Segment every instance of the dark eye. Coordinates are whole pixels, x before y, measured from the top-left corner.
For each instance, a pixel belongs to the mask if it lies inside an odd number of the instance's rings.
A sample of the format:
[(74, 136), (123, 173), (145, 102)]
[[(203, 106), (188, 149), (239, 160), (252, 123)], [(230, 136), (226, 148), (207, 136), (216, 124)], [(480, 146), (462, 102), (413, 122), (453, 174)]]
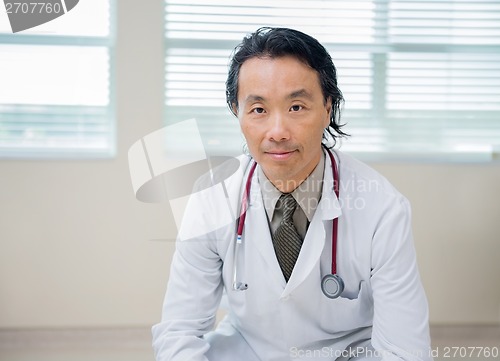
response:
[(258, 107), (259, 108), (254, 108), (253, 111), (255, 113), (260, 114), (264, 113), (264, 108)]
[(294, 105), (289, 109), (293, 112), (297, 112), (301, 110), (302, 108), (302, 106), (298, 105)]

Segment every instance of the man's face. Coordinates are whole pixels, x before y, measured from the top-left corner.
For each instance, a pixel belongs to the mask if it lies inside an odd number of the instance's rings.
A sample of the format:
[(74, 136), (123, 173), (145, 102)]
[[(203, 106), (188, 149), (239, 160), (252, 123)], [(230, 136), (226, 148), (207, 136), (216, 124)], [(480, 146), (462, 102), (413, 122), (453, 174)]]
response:
[(250, 152), (271, 182), (282, 192), (292, 192), (313, 171), (321, 156), (321, 142), (324, 128), (328, 126), (330, 118), (331, 100), (325, 103), (318, 75), (316, 71), (294, 57), (288, 56), (276, 58), (252, 58), (244, 62), (240, 69), (238, 83), (238, 106), (236, 112)]

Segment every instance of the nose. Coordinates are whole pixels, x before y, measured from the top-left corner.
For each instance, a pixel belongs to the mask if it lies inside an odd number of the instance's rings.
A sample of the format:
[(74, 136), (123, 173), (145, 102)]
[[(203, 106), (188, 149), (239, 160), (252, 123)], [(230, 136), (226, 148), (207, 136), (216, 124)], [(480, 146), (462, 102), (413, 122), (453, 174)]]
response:
[(267, 134), (267, 138), (271, 141), (280, 142), (285, 141), (290, 139), (290, 132), (288, 127), (288, 123), (286, 121), (286, 117), (279, 113), (273, 113), (269, 118), (269, 126)]

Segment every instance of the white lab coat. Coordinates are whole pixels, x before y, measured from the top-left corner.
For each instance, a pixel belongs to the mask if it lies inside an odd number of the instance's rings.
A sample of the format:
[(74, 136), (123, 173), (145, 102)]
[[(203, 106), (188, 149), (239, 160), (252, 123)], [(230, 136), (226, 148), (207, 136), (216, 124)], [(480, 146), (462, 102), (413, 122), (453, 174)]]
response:
[[(253, 177), (248, 211), (240, 250), (235, 257), (235, 221), (205, 235), (177, 243), (163, 309), (162, 322), (153, 327), (153, 343), (158, 361), (247, 360), (346, 359), (356, 356), (351, 352), (358, 347), (358, 358), (373, 356), (378, 359), (429, 360), (428, 306), (418, 272), (411, 230), (411, 216), (409, 202), (390, 185), (386, 179), (369, 167), (338, 150), (335, 154), (340, 177), (340, 198), (335, 197), (330, 158), (326, 156), (322, 197), (309, 227), (298, 259), (288, 284), (284, 279), (275, 255), (257, 176)], [(180, 234), (185, 230), (199, 229), (227, 215), (229, 208), (239, 210), (250, 161), (249, 157), (241, 156), (241, 168), (225, 182), (231, 207), (224, 198), (222, 187), (214, 187), (188, 206)], [(320, 286), (322, 277), (330, 272), (332, 220), (339, 216), (337, 270), (346, 285), (340, 298), (330, 299), (323, 295)], [(228, 314), (216, 331), (206, 335), (213, 328), (223, 289), (227, 296)], [(232, 291), (234, 258), (238, 257), (238, 280), (249, 284), (246, 291)]]

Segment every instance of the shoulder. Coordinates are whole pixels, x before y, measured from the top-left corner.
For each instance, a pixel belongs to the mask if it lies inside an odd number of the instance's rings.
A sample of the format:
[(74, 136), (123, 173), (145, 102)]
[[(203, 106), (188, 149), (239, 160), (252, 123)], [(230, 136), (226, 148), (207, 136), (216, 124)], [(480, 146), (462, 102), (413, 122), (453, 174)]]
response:
[(201, 176), (197, 180), (194, 185), (193, 192), (194, 193), (213, 188), (220, 184), (224, 184), (224, 186), (233, 188), (236, 184), (240, 183), (246, 171), (247, 167), (251, 160), (250, 156), (241, 155), (236, 157), (222, 156), (218, 156), (210, 157), (207, 163), (207, 171)]
[(345, 191), (364, 192), (374, 192), (386, 197), (393, 197), (406, 200), (406, 199), (390, 182), (387, 178), (371, 167), (350, 155), (337, 150), (334, 152), (337, 156), (339, 164), (339, 171), (342, 189)]
[(368, 165), (347, 154), (337, 151), (336, 152), (339, 164), (340, 187), (340, 197), (345, 214), (353, 212), (357, 215), (362, 215), (366, 218), (366, 222), (371, 223), (375, 226), (381, 222), (395, 217), (409, 221), (411, 218), (411, 205), (407, 198), (396, 189), (387, 178)]
[(245, 174), (250, 158), (246, 156), (241, 156), (237, 157), (227, 157), (219, 159), (217, 164), (213, 158), (209, 169), (196, 181), (192, 192), (189, 196), (185, 210), (182, 217), (178, 238), (182, 240), (193, 239), (201, 237), (209, 237), (215, 235), (214, 231), (219, 231), (229, 225), (233, 224), (238, 215), (242, 180)]

